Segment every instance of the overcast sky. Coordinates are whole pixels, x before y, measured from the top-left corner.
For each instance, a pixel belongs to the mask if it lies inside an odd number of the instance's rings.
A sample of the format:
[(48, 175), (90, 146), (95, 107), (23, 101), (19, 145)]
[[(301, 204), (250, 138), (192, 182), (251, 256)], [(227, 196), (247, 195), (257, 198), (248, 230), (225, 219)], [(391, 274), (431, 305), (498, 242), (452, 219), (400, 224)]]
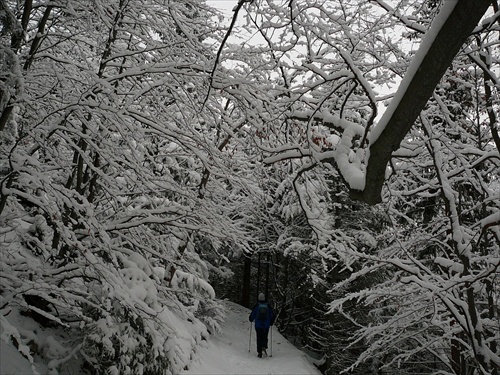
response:
[(232, 9), (237, 5), (238, 1), (236, 0), (207, 0), (207, 4), (224, 12), (225, 13), (230, 14), (232, 13)]

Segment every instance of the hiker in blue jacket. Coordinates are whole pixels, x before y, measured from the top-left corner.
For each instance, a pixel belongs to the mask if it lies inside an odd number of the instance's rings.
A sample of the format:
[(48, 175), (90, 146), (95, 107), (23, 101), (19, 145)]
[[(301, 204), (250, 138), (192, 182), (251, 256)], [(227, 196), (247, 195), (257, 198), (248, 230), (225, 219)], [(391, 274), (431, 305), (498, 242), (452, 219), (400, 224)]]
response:
[(255, 322), (255, 327), (257, 338), (257, 347), (258, 357), (262, 358), (263, 352), (267, 357), (268, 337), (269, 329), (274, 323), (275, 317), (274, 312), (271, 305), (267, 302), (263, 293), (260, 293), (258, 297), (258, 303), (254, 307), (249, 317), (250, 322)]

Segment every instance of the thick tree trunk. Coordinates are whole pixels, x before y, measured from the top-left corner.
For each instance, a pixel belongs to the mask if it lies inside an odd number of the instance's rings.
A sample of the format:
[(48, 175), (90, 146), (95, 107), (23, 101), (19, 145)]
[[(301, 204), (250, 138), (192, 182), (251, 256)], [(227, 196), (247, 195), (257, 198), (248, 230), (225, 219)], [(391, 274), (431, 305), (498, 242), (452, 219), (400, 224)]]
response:
[(246, 256), (244, 258), (243, 281), (241, 297), (241, 301), (240, 304), (245, 307), (250, 307), (250, 295), (251, 273), (251, 261), (250, 257)]
[(255, 299), (256, 301), (258, 298), (258, 294), (260, 293), (261, 289), (261, 254), (259, 251), (258, 255), (257, 274), (256, 292)]
[(266, 274), (265, 291), (265, 295), (268, 301), (269, 299), (270, 301), (269, 286), (270, 268), (270, 254), (268, 251), (266, 259)]

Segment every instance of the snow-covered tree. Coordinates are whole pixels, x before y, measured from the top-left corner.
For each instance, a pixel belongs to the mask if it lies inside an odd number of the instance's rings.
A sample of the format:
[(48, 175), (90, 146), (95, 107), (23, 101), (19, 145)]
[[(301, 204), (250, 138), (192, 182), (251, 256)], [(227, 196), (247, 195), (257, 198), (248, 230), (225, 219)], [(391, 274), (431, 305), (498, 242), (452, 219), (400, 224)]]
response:
[[(32, 363), (42, 356), (52, 372), (63, 371), (67, 363), (77, 362), (90, 373), (174, 373), (188, 365), (196, 349), (218, 325), (221, 315), (209, 282), (210, 275), (227, 280), (235, 269), (231, 262), (260, 253), (273, 263), (274, 298), (282, 317), (280, 328), (302, 336), (306, 345), (326, 355), (326, 371), (352, 370), (471, 374), (499, 373), (499, 211), (498, 56), (498, 4), (489, 0), (433, 1), (340, 1), (319, 3), (311, 0), (237, 2), (233, 17), (246, 16), (246, 28), (259, 34), (263, 45), (233, 44), (217, 25), (214, 10), (195, 0), (130, 2), (126, 0), (34, 3), (1, 0), (0, 144), (1, 298), (2, 340), (11, 340)], [(36, 321), (31, 330), (15, 322)], [(378, 115), (384, 101), (389, 105), (381, 119)]]
[[(267, 44), (260, 50), (269, 58), (263, 68), (273, 72), (275, 95), (268, 104), (259, 106), (259, 118), (266, 117), (269, 137), (261, 148), (268, 156), (264, 161), (269, 164), (290, 161), (290, 174), (296, 177), (294, 186), (305, 217), (312, 218), (325, 206), (318, 194), (298, 181), (309, 180), (308, 173), (313, 167), (325, 176), (319, 180), (343, 181), (354, 198), (373, 204), (383, 199), (387, 227), (365, 231), (367, 241), (355, 243), (343, 229), (340, 242), (343, 246), (333, 254), (352, 268), (352, 274), (344, 281), (331, 285), (335, 297), (330, 310), (343, 313), (360, 327), (354, 342), (366, 344), (367, 348), (351, 366), (377, 359), (376, 368), (410, 368), (404, 362), (416, 359), (422, 362), (421, 371), (455, 373), (485, 373), (496, 371), (499, 363), (498, 326), (499, 209), (498, 204), (498, 80), (495, 74), (499, 60), (492, 50), (497, 47), (496, 3), (483, 18), (490, 2), (360, 2), (347, 1), (320, 4), (307, 1), (295, 1), (282, 5), (266, 1), (247, 5), (249, 23), (258, 29)], [(358, 321), (343, 308), (352, 301), (363, 303), (373, 310), (369, 320)], [(372, 273), (379, 275), (375, 283), (362, 290), (347, 289), (356, 281)], [(331, 233), (331, 220), (325, 214), (314, 228), (319, 237)], [(376, 93), (393, 80), (402, 81), (397, 93), (384, 96)], [(377, 118), (380, 105), (386, 99), (390, 104), (382, 119)]]
[[(91, 373), (143, 373), (154, 374), (175, 373), (188, 365), (197, 347), (220, 323), (221, 313), (208, 280), (209, 261), (230, 245), (243, 248), (246, 242), (241, 222), (233, 219), (238, 209), (238, 199), (231, 196), (238, 183), (233, 181), (231, 157), (219, 145), (226, 131), (219, 119), (224, 116), (223, 100), (215, 95), (206, 96), (219, 30), (213, 20), (216, 13), (200, 1), (102, 1), (36, 4), (2, 1), (2, 58), (1, 125), (1, 217), (2, 339), (11, 340), (32, 362), (43, 356), (51, 371), (62, 371), (66, 363), (78, 361)], [(16, 323), (17, 312), (36, 320), (47, 335), (33, 335)], [(202, 256), (201, 245), (213, 252), (212, 257)]]

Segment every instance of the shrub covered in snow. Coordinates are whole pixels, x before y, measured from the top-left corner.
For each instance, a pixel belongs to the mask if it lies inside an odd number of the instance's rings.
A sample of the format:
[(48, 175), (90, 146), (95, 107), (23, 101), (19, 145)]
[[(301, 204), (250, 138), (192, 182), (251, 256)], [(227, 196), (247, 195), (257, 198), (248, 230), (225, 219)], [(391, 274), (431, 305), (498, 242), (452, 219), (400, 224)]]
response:
[[(81, 368), (92, 374), (177, 374), (189, 361), (209, 332), (217, 329), (222, 315), (208, 283), (207, 261), (196, 254), (195, 238), (218, 247), (237, 232), (228, 218), (234, 205), (217, 205), (231, 195), (226, 178), (199, 179), (210, 168), (225, 168), (223, 163), (214, 165), (218, 149), (217, 111), (222, 108), (216, 97), (202, 103), (198, 88), (208, 89), (205, 64), (212, 64), (212, 48), (203, 43), (206, 37), (217, 38), (218, 26), (211, 22), (214, 11), (201, 2), (189, 0), (181, 2), (128, 2), (100, 0), (16, 6), (16, 2), (5, 2), (0, 49), (9, 58), (2, 61), (0, 100), (0, 274), (1, 339), (27, 357), (35, 370), (45, 366), (48, 373), (80, 373)], [(222, 170), (217, 176), (231, 175)], [(192, 74), (197, 69), (205, 74)]]
[(12, 230), (5, 234), (2, 244), (8, 250), (1, 260), (1, 270), (7, 282), (3, 283), (0, 297), (2, 308), (2, 340), (10, 342), (35, 365), (38, 361), (46, 363), (53, 374), (66, 367), (82, 366), (93, 374), (157, 374), (176, 373), (189, 364), (195, 351), (209, 335), (209, 331), (218, 329), (222, 314), (210, 285), (199, 275), (177, 270), (172, 281), (163, 277), (165, 272), (158, 272), (158, 258), (145, 256), (129, 250), (108, 250), (105, 257), (99, 256), (99, 252), (91, 249), (85, 249), (74, 254), (70, 263), (59, 266), (54, 262), (33, 255), (33, 251), (26, 247), (27, 239), (35, 233), (27, 222), (17, 220), (3, 223)]

